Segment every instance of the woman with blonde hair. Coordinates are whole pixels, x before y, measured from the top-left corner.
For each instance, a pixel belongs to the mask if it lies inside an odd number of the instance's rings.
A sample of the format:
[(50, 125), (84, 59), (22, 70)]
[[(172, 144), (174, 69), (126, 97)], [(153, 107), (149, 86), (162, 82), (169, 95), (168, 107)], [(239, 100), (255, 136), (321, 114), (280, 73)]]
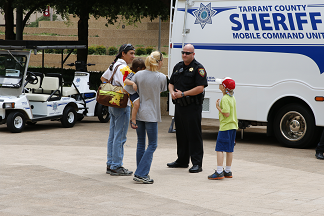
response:
[[(136, 156), (137, 168), (134, 174), (133, 180), (139, 182), (146, 184), (153, 184), (153, 179), (150, 179), (149, 174), (150, 169), (153, 158), (153, 154), (157, 147), (158, 127), (158, 122), (161, 122), (160, 93), (167, 90), (167, 76), (157, 71), (161, 69), (163, 62), (163, 56), (159, 51), (154, 51), (146, 58), (145, 62), (146, 70), (139, 71), (134, 75), (132, 80), (137, 84), (138, 89), (138, 93), (141, 99), (139, 109), (136, 116), (136, 121), (138, 128), (136, 129), (137, 135), (137, 147)], [(146, 133), (148, 138), (148, 145), (146, 149)]]

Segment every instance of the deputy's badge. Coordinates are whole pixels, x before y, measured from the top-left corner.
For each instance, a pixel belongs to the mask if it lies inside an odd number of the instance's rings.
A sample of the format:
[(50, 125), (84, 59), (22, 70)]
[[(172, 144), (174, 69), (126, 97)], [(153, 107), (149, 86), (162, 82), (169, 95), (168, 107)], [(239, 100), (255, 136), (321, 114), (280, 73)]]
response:
[(206, 73), (205, 74), (205, 69), (203, 68), (199, 68), (198, 71), (201, 76), (204, 77)]
[(183, 72), (183, 68), (180, 68), (179, 73), (182, 73)]
[(194, 70), (192, 66), (189, 70), (191, 72)]

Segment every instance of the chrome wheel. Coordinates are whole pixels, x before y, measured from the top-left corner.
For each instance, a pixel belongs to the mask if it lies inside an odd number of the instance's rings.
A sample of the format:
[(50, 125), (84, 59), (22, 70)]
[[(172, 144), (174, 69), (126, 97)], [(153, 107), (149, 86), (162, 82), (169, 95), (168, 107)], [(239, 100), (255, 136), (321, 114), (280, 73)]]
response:
[(282, 134), (287, 140), (292, 141), (297, 141), (303, 138), (307, 130), (307, 124), (305, 118), (299, 112), (295, 111), (290, 111), (285, 114), (281, 119), (280, 124), (280, 130)]
[(307, 107), (300, 104), (295, 103), (291, 103), (281, 107), (279, 111), (275, 115), (273, 122), (273, 130), (274, 134), (278, 140), (281, 144), (287, 147), (298, 148), (304, 148), (309, 147), (313, 145), (317, 142), (318, 134), (318, 129), (315, 124), (315, 119), (311, 109)]

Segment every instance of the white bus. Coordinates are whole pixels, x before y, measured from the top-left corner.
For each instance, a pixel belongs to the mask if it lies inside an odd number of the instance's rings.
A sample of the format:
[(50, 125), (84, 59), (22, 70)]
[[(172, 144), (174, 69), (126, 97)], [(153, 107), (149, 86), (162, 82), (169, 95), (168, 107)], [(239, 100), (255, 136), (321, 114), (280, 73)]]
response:
[[(259, 125), (267, 126), (267, 135), (275, 135), (279, 142), (288, 147), (304, 148), (316, 143), (324, 125), (324, 4), (323, 0), (276, 0), (234, 1), (176, 0), (171, 6), (169, 49), (169, 77), (171, 76), (174, 65), (181, 60), (181, 50), (185, 44), (190, 43), (195, 46), (196, 59), (205, 66), (208, 80), (203, 107), (203, 118), (211, 118), (218, 119), (218, 111), (215, 105), (217, 99), (223, 97), (215, 82), (215, 78), (232, 77), (236, 83), (235, 95), (237, 102), (237, 113), (240, 128)], [(174, 116), (174, 105), (170, 102), (169, 114)]]

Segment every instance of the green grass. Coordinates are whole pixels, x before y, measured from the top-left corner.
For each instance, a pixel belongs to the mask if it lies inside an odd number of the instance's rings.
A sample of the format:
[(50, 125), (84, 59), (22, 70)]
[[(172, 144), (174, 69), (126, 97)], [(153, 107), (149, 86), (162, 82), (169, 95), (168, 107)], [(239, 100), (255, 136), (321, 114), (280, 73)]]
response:
[(33, 34), (28, 33), (24, 33), (22, 34), (27, 35), (42, 36), (61, 36), (59, 34), (53, 33), (47, 33), (43, 32), (45, 33), (31, 33)]
[[(24, 31), (23, 35), (27, 35), (40, 36), (66, 36), (77, 37), (77, 35), (62, 35), (54, 33), (44, 33), (46, 32), (42, 33), (25, 33)], [(0, 35), (5, 35), (5, 32), (0, 31)]]
[(44, 32), (42, 33), (22, 33), (25, 35), (41, 36), (66, 36), (73, 37), (77, 37), (77, 35), (62, 35), (54, 33), (48, 33)]

